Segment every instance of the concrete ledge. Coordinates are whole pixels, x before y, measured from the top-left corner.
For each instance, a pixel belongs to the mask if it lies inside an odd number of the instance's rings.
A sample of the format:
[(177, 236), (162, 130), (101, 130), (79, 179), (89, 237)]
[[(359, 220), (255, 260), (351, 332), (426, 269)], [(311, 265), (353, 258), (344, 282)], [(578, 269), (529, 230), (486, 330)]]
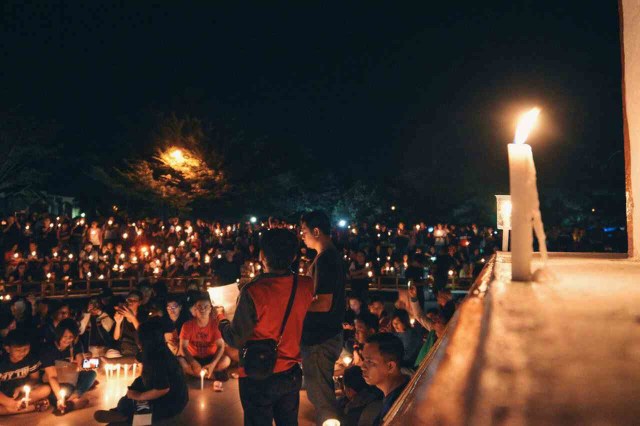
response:
[(446, 335), (422, 365), (405, 392), (385, 420), (388, 425), (410, 424), (414, 425), (573, 424), (578, 425), (635, 424), (640, 416), (640, 405), (636, 402), (640, 391), (640, 264), (618, 255), (584, 254), (552, 254), (548, 265), (558, 279), (548, 284), (510, 282), (510, 255), (500, 252), (487, 266), (449, 325)]

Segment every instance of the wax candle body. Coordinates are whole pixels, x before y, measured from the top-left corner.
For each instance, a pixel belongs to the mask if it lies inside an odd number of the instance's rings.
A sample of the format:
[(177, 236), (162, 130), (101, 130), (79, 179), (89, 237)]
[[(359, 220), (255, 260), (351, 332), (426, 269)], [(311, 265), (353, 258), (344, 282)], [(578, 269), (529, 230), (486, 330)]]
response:
[(533, 196), (530, 183), (533, 161), (531, 147), (526, 144), (508, 144), (509, 163), (510, 191), (512, 207), (511, 212), (511, 245), (512, 281), (529, 281), (531, 276), (531, 261), (533, 250), (532, 217), (532, 202)]

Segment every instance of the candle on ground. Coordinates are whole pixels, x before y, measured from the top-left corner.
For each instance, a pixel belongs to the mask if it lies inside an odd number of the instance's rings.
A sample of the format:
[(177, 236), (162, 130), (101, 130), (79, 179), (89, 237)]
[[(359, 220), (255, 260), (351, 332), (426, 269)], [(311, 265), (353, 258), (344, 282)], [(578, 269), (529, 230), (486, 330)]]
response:
[(206, 374), (206, 369), (202, 369), (200, 373), (201, 381), (201, 390), (205, 389), (204, 388), (204, 378)]
[(30, 386), (26, 385), (23, 388), (23, 390), (25, 394), (25, 405), (28, 405), (30, 400), (30, 393), (31, 389)]

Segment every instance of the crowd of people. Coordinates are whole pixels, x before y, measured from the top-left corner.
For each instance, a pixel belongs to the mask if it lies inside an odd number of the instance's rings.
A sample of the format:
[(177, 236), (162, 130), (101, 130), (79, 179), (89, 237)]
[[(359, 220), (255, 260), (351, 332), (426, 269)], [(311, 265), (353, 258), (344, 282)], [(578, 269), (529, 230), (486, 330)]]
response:
[[(76, 218), (72, 227), (66, 218), (34, 217), (29, 222), (7, 217), (2, 242), (5, 249), (5, 303), (0, 306), (0, 336), (3, 352), (0, 368), (0, 415), (49, 410), (58, 416), (89, 405), (87, 394), (98, 385), (96, 369), (87, 360), (98, 359), (105, 363), (134, 363), (141, 366), (139, 375), (113, 410), (95, 412), (97, 422), (127, 422), (147, 408), (156, 420), (177, 416), (188, 403), (187, 377), (211, 380), (219, 391), (231, 375), (238, 378), (246, 424), (296, 424), (302, 378), (310, 401), (315, 406), (318, 424), (335, 417), (347, 424), (379, 424), (409, 378), (437, 340), (456, 307), (446, 286), (452, 272), (461, 276), (470, 275), (495, 248), (495, 236), (490, 229), (438, 225), (432, 229), (423, 224), (408, 229), (401, 223), (393, 230), (382, 224), (340, 224), (332, 230), (329, 218), (321, 212), (311, 212), (295, 225), (271, 218), (267, 223), (223, 224), (173, 219), (129, 222), (114, 215), (101, 224)], [(75, 279), (104, 281), (100, 293), (81, 305), (31, 294), (9, 294), (11, 284)], [(232, 322), (225, 319), (224, 309), (213, 305), (198, 276), (224, 283), (235, 283), (244, 275), (249, 282), (243, 282)], [(406, 301), (396, 300), (395, 305), (369, 294), (369, 283), (374, 276), (399, 276), (412, 281)], [(137, 287), (123, 297), (114, 294), (106, 282), (114, 277), (136, 277)], [(270, 362), (252, 362), (252, 354), (267, 340), (277, 341), (270, 370), (260, 371)], [(438, 307), (423, 312), (425, 287), (437, 295)], [(172, 277), (181, 277), (187, 285), (178, 292), (171, 292), (165, 280)]]
[[(333, 225), (323, 212), (306, 213), (297, 224), (271, 218), (263, 223), (254, 218), (242, 224), (181, 220), (177, 218), (130, 221), (117, 215), (94, 221), (47, 216), (9, 217), (3, 221), (2, 245), (5, 250), (3, 303), (0, 307), (0, 336), (3, 350), (0, 365), (0, 416), (52, 409), (60, 416), (90, 404), (87, 395), (99, 384), (93, 358), (106, 363), (139, 364), (138, 376), (113, 410), (95, 412), (95, 420), (108, 423), (130, 422), (136, 413), (152, 412), (154, 421), (177, 416), (188, 404), (188, 377), (211, 381), (219, 392), (230, 377), (238, 378), (245, 425), (297, 424), (300, 393), (303, 383), (320, 425), (327, 419), (339, 419), (345, 425), (379, 425), (418, 367), (442, 335), (457, 306), (450, 289), (452, 278), (473, 278), (500, 243), (494, 229), (465, 226), (416, 224), (412, 226), (340, 222)], [(27, 282), (102, 281), (99, 292), (81, 304), (28, 291)], [(214, 305), (205, 289), (206, 283), (237, 284), (240, 291), (233, 319), (227, 320), (224, 308)], [(404, 294), (384, 299), (369, 290), (372, 279), (389, 276), (405, 279)], [(137, 286), (125, 295), (113, 294), (109, 280), (134, 277)], [(182, 280), (183, 286), (166, 285), (170, 278)], [(23, 294), (17, 294), (15, 284), (23, 283)], [(436, 302), (424, 303), (432, 295)]]

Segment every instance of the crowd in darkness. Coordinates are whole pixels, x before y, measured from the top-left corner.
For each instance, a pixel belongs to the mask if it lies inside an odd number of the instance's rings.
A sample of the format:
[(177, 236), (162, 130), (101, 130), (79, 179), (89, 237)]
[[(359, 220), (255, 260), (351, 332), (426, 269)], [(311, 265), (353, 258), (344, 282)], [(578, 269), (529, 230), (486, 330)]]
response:
[[(226, 223), (176, 218), (132, 220), (118, 214), (99, 219), (40, 216), (6, 217), (2, 222), (4, 304), (0, 304), (0, 337), (3, 349), (0, 361), (0, 416), (50, 409), (58, 416), (89, 404), (86, 394), (96, 388), (96, 370), (82, 363), (89, 359), (141, 365), (140, 373), (114, 410), (96, 412), (95, 419), (102, 422), (130, 421), (134, 413), (148, 408), (156, 420), (176, 416), (188, 404), (188, 385), (185, 377), (206, 378), (220, 391), (231, 376), (240, 379), (240, 396), (245, 414), (245, 424), (261, 424), (272, 417), (279, 425), (296, 423), (302, 376), (319, 424), (330, 418), (340, 418), (345, 425), (379, 424), (412, 375), (437, 342), (456, 310), (450, 284), (475, 277), (500, 244), (499, 235), (490, 226), (433, 224), (334, 223), (321, 212), (311, 212), (294, 224), (271, 217), (262, 222), (255, 218), (243, 223)], [(53, 282), (96, 281), (101, 292), (81, 304), (29, 291), (28, 284)], [(280, 337), (276, 362), (266, 378), (255, 378), (246, 367), (248, 342)], [(203, 277), (215, 284), (239, 283), (240, 293), (234, 318), (228, 322), (223, 308), (213, 305), (207, 292), (203, 292)], [(384, 300), (370, 290), (372, 280), (382, 277), (405, 279), (406, 298), (397, 293)], [(135, 279), (136, 287), (125, 296), (115, 295), (107, 283), (113, 279)], [(276, 335), (284, 316), (289, 319), (280, 336)], [(168, 278), (175, 278), (182, 286), (168, 285)], [(15, 283), (22, 283), (23, 294), (17, 294)], [(290, 316), (284, 313), (291, 296)], [(425, 303), (425, 297), (433, 297), (434, 302)]]

